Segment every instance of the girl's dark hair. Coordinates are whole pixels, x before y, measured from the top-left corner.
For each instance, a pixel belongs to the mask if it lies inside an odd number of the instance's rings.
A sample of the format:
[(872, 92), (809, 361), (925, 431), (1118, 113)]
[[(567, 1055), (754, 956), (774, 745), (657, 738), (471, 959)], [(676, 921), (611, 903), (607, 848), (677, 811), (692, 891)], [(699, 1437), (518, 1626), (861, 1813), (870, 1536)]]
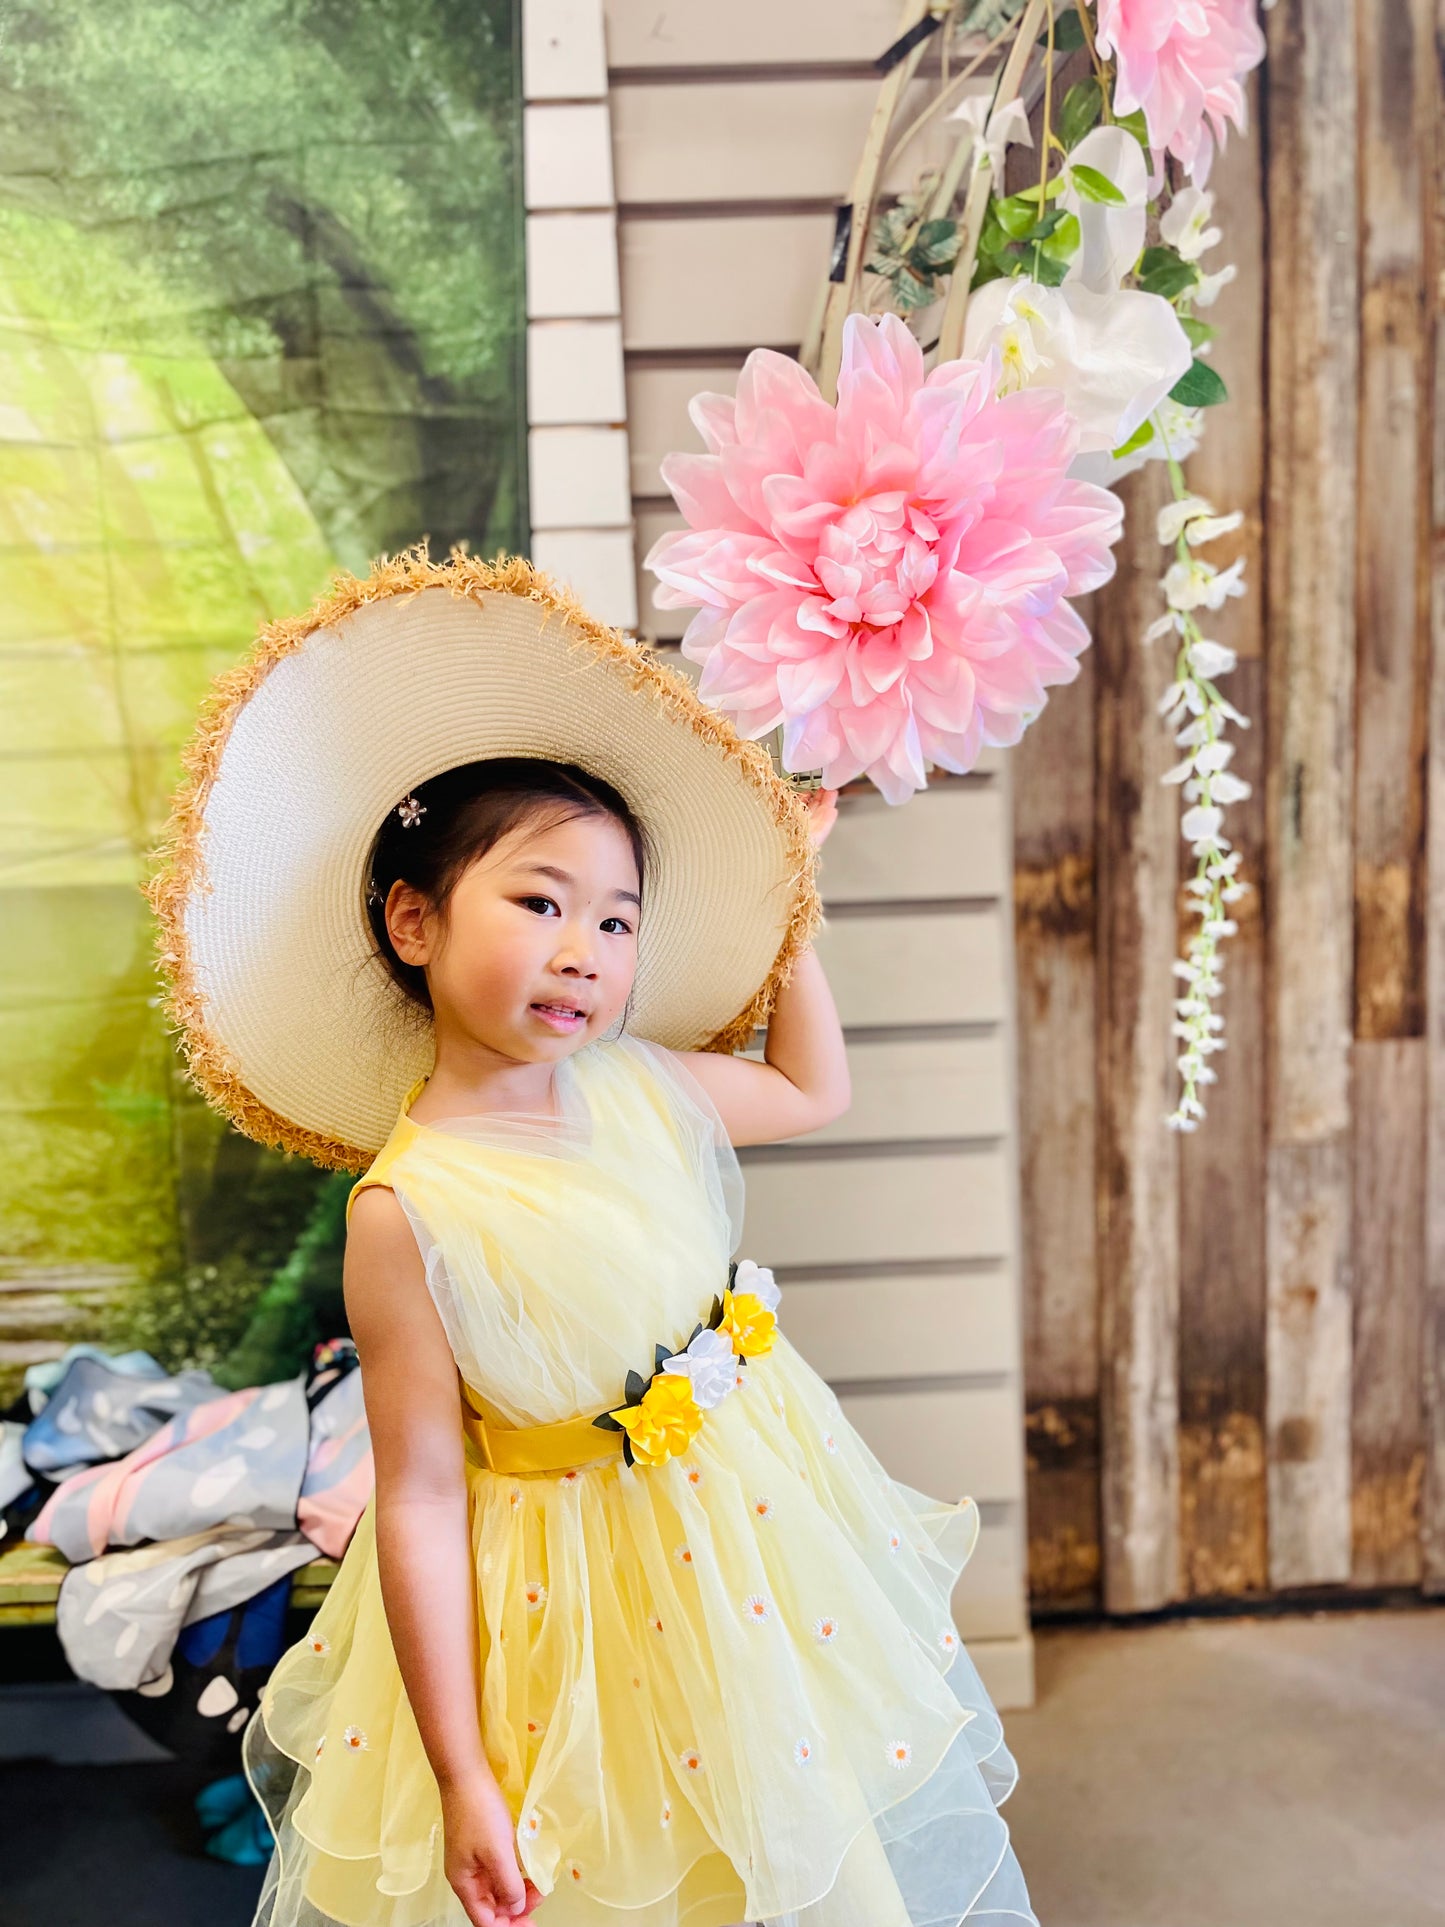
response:
[(373, 842), (367, 871), (366, 910), (378, 955), (396, 984), (413, 1003), (430, 1012), (432, 1007), (423, 966), (405, 963), (395, 952), (385, 921), (385, 905), (393, 884), (400, 879), (422, 893), (434, 910), (442, 910), (467, 867), (532, 815), (546, 815), (559, 822), (579, 816), (611, 816), (629, 836), (640, 880), (645, 876), (646, 834), (623, 796), (609, 783), (576, 765), (520, 756), (476, 761), (456, 767), (415, 786), (403, 812), (390, 809)]

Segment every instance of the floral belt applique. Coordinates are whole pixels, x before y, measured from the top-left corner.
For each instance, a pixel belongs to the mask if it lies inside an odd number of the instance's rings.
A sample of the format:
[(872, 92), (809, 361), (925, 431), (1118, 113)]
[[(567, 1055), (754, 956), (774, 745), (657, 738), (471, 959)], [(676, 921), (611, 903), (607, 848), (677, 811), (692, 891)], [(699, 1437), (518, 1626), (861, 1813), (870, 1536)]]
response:
[(663, 1343), (656, 1344), (654, 1370), (647, 1380), (635, 1369), (626, 1375), (627, 1405), (598, 1415), (592, 1422), (596, 1427), (624, 1432), (622, 1451), (626, 1463), (658, 1464), (685, 1450), (700, 1428), (704, 1414), (741, 1383), (739, 1366), (773, 1348), (780, 1291), (771, 1270), (747, 1260), (729, 1264), (729, 1283), (721, 1297), (715, 1297), (707, 1325), (699, 1320), (684, 1350), (671, 1354)]

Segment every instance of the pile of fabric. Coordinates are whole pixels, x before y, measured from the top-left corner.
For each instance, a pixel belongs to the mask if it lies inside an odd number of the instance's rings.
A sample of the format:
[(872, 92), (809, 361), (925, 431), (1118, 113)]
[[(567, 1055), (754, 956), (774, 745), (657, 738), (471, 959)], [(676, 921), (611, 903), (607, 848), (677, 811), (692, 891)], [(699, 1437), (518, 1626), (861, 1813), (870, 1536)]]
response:
[(135, 1720), (171, 1751), (206, 1765), (233, 1762), (238, 1736), (283, 1645), (291, 1575), (319, 1555), (340, 1559), (373, 1488), (373, 1468), (355, 1347), (342, 1338), (317, 1345), (309, 1371), (279, 1383), (228, 1392), (202, 1370), (171, 1375), (143, 1351), (114, 1355), (86, 1345), (28, 1373), (21, 1401), (0, 1424), (0, 1540), (53, 1545), (71, 1564), (60, 1588), (56, 1627), (69, 1664), (78, 1676), (110, 1692)]

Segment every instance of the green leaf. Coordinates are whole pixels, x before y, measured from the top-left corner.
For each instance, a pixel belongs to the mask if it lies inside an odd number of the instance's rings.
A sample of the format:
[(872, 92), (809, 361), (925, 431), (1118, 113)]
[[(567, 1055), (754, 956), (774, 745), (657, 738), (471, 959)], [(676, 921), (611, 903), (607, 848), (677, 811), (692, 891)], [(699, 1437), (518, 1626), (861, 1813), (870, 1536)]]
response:
[(1041, 250), (1046, 259), (1068, 262), (1076, 252), (1081, 242), (1081, 228), (1077, 217), (1071, 212), (1063, 211), (1062, 217), (1054, 231), (1043, 240)]
[[(709, 1329), (715, 1329), (720, 1325), (723, 1315), (723, 1302), (721, 1296), (715, 1295), (708, 1323)], [(730, 1290), (736, 1267), (731, 1266), (729, 1276), (729, 1288)]]
[(1072, 149), (1099, 121), (1103, 107), (1102, 91), (1096, 78), (1089, 76), (1070, 87), (1064, 98), (1060, 119), (1060, 135), (1065, 149)]
[(1044, 286), (1058, 287), (1066, 277), (1069, 265), (1067, 261), (1053, 258), (1040, 250), (1034, 277)]
[(624, 1433), (622, 1449), (624, 1460), (630, 1467), (634, 1462), (634, 1456), (630, 1436)]
[(654, 1372), (660, 1371), (665, 1361), (671, 1354), (667, 1346), (659, 1342), (655, 1346), (655, 1361)]
[[(1055, 16), (1053, 44), (1056, 52), (1064, 52), (1076, 50), (1085, 44), (1082, 23), (1076, 10), (1062, 11)], [(1047, 48), (1048, 43), (1047, 28), (1040, 36), (1037, 45)]]
[(1192, 346), (1196, 349), (1213, 340), (1218, 332), (1215, 326), (1199, 320), (1192, 316), (1180, 315), (1179, 319), (1182, 327)]
[(1146, 248), (1140, 259), (1136, 278), (1141, 289), (1171, 300), (1197, 283), (1200, 274), (1196, 265), (1183, 259), (1176, 250), (1167, 246), (1157, 245)]
[(994, 201), (992, 212), (999, 225), (1010, 239), (1022, 240), (1033, 227), (1038, 217), (1034, 205), (1025, 193)]
[(914, 252), (920, 253), (933, 263), (942, 264), (949, 262), (956, 256), (959, 244), (958, 224), (950, 218), (936, 218), (923, 223), (919, 230)]
[(905, 313), (910, 313), (929, 304), (937, 298), (937, 291), (931, 279), (925, 280), (910, 271), (903, 271), (893, 277), (892, 286), (895, 300), (899, 308)]
[(1228, 388), (1216, 371), (1206, 363), (1196, 358), (1169, 392), (1170, 397), (1186, 407), (1195, 408), (1216, 405), (1228, 399)]
[(1074, 185), (1084, 197), (1094, 202), (1111, 205), (1125, 205), (1126, 198), (1122, 191), (1099, 170), (1085, 164), (1075, 163), (1070, 167), (1070, 174)]
[(1152, 421), (1147, 417), (1126, 441), (1110, 451), (1111, 455), (1116, 459), (1124, 457), (1147, 445), (1154, 437), (1154, 427)]
[(593, 1425), (600, 1428), (615, 1431), (620, 1431), (624, 1429), (619, 1421), (608, 1413), (604, 1413), (593, 1419)]
[[(1066, 184), (1064, 176), (1059, 174), (1049, 179), (1042, 191), (1044, 200), (1053, 199), (1062, 192)], [(1018, 191), (1011, 199), (1033, 203), (1039, 201), (1041, 191), (1038, 182)]]
[(1150, 149), (1146, 120), (1143, 109), (1140, 108), (1125, 116), (1115, 116), (1115, 124), (1134, 136), (1142, 148), (1148, 153)]
[(1013, 269), (1013, 264), (1007, 257), (996, 254), (989, 255), (979, 254), (970, 283), (971, 290), (999, 278), (1009, 278)]
[(640, 1373), (633, 1369), (627, 1373), (625, 1384), (625, 1395), (628, 1404), (636, 1404), (640, 1402), (647, 1384)]
[(1009, 244), (1009, 238), (994, 215), (991, 205), (978, 241), (978, 255), (991, 257), (1000, 254)]

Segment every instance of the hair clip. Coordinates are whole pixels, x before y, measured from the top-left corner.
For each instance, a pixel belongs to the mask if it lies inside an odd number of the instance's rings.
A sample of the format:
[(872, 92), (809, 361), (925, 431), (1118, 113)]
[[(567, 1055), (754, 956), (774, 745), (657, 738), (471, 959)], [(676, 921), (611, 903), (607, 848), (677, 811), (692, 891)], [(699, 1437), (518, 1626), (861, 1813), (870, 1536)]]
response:
[(408, 795), (397, 807), (396, 812), (405, 828), (414, 827), (426, 810), (426, 806), (418, 801), (414, 795)]

